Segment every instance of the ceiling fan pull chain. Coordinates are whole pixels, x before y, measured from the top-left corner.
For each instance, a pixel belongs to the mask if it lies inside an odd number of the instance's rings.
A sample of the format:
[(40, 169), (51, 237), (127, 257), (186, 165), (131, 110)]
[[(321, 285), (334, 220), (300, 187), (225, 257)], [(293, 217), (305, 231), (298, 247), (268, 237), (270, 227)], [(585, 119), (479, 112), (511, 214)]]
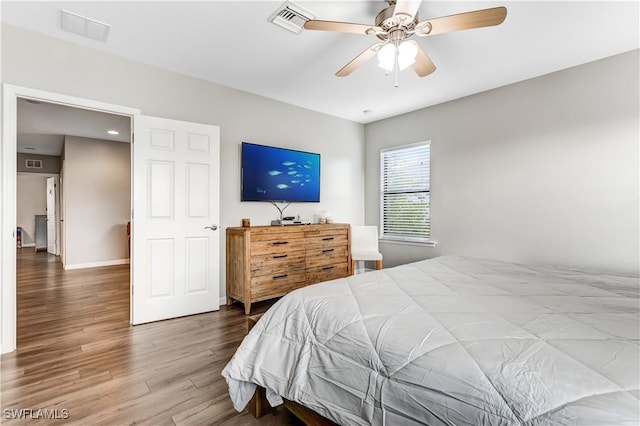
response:
[(394, 87), (397, 88), (399, 87), (399, 72), (398, 55), (398, 51), (396, 48), (396, 56), (394, 65), (395, 75), (395, 80)]

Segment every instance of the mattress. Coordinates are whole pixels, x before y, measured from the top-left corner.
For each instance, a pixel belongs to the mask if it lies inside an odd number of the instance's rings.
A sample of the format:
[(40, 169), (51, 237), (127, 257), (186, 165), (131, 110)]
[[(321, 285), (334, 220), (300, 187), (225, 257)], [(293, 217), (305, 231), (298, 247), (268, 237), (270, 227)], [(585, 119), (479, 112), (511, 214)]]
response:
[(253, 394), (256, 384), (265, 387), (271, 405), (281, 403), (281, 397), (295, 401), (342, 425), (484, 425), (638, 425), (640, 421), (640, 285), (637, 277), (453, 256), (445, 256), (322, 283), (296, 290), (276, 302), (249, 333), (223, 371), (235, 409), (242, 411)]

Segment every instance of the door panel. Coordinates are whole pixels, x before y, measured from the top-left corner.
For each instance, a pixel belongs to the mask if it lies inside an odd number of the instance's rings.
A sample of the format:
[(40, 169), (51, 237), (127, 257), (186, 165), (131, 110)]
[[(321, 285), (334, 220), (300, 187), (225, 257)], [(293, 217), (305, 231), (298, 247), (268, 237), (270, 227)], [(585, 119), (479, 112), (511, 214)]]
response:
[(219, 129), (214, 126), (137, 115), (134, 120), (135, 127), (133, 188), (134, 194), (132, 256), (132, 322), (136, 324), (215, 310), (219, 309), (219, 231), (207, 228), (219, 223)]
[(149, 176), (147, 183), (150, 203), (149, 218), (160, 219), (164, 218), (169, 219), (173, 219), (174, 203), (174, 162), (148, 161)]
[(57, 177), (49, 177), (46, 182), (47, 190), (46, 198), (47, 204), (47, 226), (46, 224), (47, 232), (47, 252), (54, 255), (58, 255), (57, 248), (57, 237), (56, 233), (57, 223), (57, 210), (56, 206), (57, 194)]
[(186, 289), (187, 294), (193, 294), (207, 291), (209, 281), (207, 263), (209, 257), (207, 238), (195, 237), (193, 238), (188, 238), (186, 244), (186, 260), (187, 264)]
[(208, 164), (187, 164), (187, 180), (186, 184), (187, 206), (187, 217), (194, 218), (208, 217), (209, 214), (210, 194), (209, 182), (210, 168)]

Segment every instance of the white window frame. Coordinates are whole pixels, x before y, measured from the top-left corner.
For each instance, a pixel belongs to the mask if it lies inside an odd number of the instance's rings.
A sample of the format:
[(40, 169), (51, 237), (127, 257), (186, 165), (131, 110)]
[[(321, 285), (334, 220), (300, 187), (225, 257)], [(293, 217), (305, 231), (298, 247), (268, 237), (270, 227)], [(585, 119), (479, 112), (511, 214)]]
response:
[[(407, 243), (434, 246), (435, 244), (431, 239), (431, 228), (430, 219), (431, 213), (430, 172), (431, 166), (430, 162), (431, 154), (431, 140), (410, 144), (385, 148), (380, 150), (380, 220), (379, 226), (380, 230), (380, 240), (391, 242)], [(392, 235), (387, 233), (385, 227), (385, 184), (384, 161), (384, 156), (390, 152), (394, 152), (427, 145), (429, 152), (429, 159), (428, 170), (429, 182), (426, 189), (422, 188), (417, 192), (426, 193), (430, 196), (427, 210), (428, 224), (428, 236), (406, 236)], [(410, 193), (410, 190), (405, 193)]]

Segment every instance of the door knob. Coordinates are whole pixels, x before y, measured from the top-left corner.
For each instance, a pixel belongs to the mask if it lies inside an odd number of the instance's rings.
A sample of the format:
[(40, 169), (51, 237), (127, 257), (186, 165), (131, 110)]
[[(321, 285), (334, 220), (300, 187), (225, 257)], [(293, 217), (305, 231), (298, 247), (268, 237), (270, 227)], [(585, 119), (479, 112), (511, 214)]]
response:
[(209, 226), (205, 226), (204, 229), (209, 229), (213, 231), (217, 230), (218, 228), (218, 226), (216, 225), (211, 225)]

